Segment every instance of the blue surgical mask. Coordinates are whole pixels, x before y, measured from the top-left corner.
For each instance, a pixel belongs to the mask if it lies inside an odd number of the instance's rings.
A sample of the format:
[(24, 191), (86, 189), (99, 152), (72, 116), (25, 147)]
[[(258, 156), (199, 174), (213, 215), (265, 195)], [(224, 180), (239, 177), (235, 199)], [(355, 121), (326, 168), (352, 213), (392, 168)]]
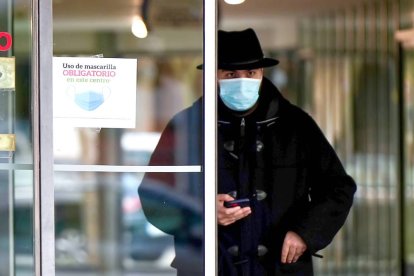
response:
[(219, 80), (220, 92), (220, 96), (224, 104), (230, 109), (236, 111), (245, 111), (249, 109), (254, 106), (257, 101), (259, 97), (259, 92), (261, 81), (261, 79), (243, 78), (235, 78), (233, 79), (227, 79)]
[(79, 93), (75, 95), (75, 101), (78, 106), (87, 111), (92, 111), (99, 107), (99, 106), (103, 104), (104, 100), (104, 96), (102, 93), (98, 92), (90, 91), (86, 91), (88, 92)]

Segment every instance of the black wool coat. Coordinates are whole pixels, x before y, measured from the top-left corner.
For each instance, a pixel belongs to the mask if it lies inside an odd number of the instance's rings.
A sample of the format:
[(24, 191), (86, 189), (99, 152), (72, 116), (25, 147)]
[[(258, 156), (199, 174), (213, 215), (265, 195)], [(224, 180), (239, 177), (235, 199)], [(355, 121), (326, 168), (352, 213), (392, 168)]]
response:
[[(148, 221), (162, 231), (174, 237), (175, 257), (171, 266), (177, 270), (177, 276), (204, 276), (204, 270), (204, 178), (202, 172), (147, 172), (138, 188), (138, 192), (143, 210)], [(203, 161), (203, 148), (202, 100), (200, 99), (190, 107), (178, 113), (168, 122), (152, 155), (149, 164), (151, 166), (201, 166)]]
[[(218, 193), (228, 193), (238, 198), (249, 198), (252, 212), (249, 216), (229, 226), (218, 226), (218, 257), (219, 275), (232, 276), (313, 275), (311, 255), (327, 246), (344, 223), (352, 204), (356, 186), (352, 178), (347, 175), (336, 154), (312, 118), (300, 109), (288, 102), (271, 82), (264, 78), (262, 84), (258, 105), (254, 112), (247, 116), (231, 113), (219, 99), (218, 142)], [(172, 265), (177, 269), (178, 275), (203, 276), (202, 265), (203, 240), (202, 235), (195, 236), (193, 229), (199, 227), (203, 228), (203, 176), (199, 173), (146, 173), (139, 189), (139, 194), (146, 217), (153, 224), (164, 232), (175, 236), (176, 257)], [(167, 125), (151, 158), (150, 165), (202, 165), (202, 103), (200, 99), (189, 108), (176, 115)], [(280, 264), (281, 248), (286, 231), (295, 231), (306, 242), (308, 249), (295, 264)], [(191, 266), (186, 263), (188, 252), (181, 248), (190, 248), (199, 255), (199, 263)], [(177, 194), (190, 206), (178, 206), (167, 194)], [(166, 192), (158, 193), (154, 198), (154, 186), (165, 186)], [(154, 199), (160, 203), (154, 205)]]
[[(357, 185), (345, 171), (336, 154), (313, 119), (302, 110), (288, 102), (271, 82), (264, 78), (261, 89), (258, 106), (252, 114), (245, 116), (232, 113), (223, 104), (219, 105), (218, 160), (218, 192), (235, 195), (239, 198), (250, 198), (252, 214), (230, 226), (219, 226), (219, 275), (313, 275), (311, 256), (321, 249), (327, 246), (344, 223), (352, 204)], [(295, 264), (284, 264), (280, 263), (283, 240), (288, 231), (294, 231), (306, 242), (308, 249)]]

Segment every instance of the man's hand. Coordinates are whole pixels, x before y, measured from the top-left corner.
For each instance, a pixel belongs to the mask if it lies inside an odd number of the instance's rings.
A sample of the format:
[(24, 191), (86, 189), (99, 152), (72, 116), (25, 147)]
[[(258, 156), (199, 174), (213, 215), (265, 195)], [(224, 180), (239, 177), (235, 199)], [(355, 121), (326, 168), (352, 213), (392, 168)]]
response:
[(286, 235), (283, 243), (281, 255), (281, 262), (284, 263), (295, 263), (304, 252), (306, 251), (307, 247), (306, 243), (304, 241), (300, 236), (295, 233), (291, 231), (289, 231)]
[(241, 219), (247, 216), (251, 213), (251, 209), (250, 207), (246, 207), (242, 208), (238, 206), (237, 207), (227, 208), (223, 205), (225, 201), (229, 201), (234, 200), (234, 198), (227, 194), (218, 194), (217, 197), (217, 216), (218, 224), (224, 226), (230, 225), (236, 221)]

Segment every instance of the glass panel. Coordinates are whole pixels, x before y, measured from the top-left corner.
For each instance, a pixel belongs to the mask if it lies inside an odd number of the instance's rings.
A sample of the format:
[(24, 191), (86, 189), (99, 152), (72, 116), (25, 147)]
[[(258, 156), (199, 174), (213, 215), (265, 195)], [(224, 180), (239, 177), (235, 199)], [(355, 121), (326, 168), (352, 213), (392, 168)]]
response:
[[(414, 1), (373, 0), (369, 1), (319, 1), (308, 7), (304, 1), (279, 1), (274, 8), (270, 2), (263, 3), (246, 1), (240, 5), (226, 5), (223, 1), (220, 24), (225, 29), (241, 29), (249, 27), (255, 28), (265, 43), (266, 52), (281, 60), (279, 67), (285, 71), (289, 86), (283, 86), (277, 83), (277, 78), (272, 79), (290, 101), (301, 106), (312, 115), (333, 146), (346, 167), (348, 173), (354, 177), (358, 185), (353, 206), (345, 224), (332, 242), (321, 254), (327, 256), (322, 260), (314, 258), (313, 265), (317, 275), (412, 275), (414, 265), (414, 237), (413, 156), (414, 135), (412, 113), (414, 56), (412, 41)], [(285, 70), (288, 66), (297, 66), (298, 70)], [(298, 34), (298, 40), (293, 42), (289, 39)], [(398, 47), (403, 46), (402, 57)], [(273, 71), (268, 77), (273, 78)]]
[(20, 1), (16, 3), (9, 1), (0, 1), (0, 215), (1, 219), (0, 228), (0, 275), (20, 275), (24, 272), (28, 275), (34, 275), (33, 234), (33, 154), (31, 101), (32, 91), (32, 80), (31, 76), (32, 56), (31, 42), (32, 38), (31, 23), (32, 17), (30, 1)]
[(407, 273), (414, 271), (414, 236), (412, 230), (414, 226), (414, 166), (413, 154), (414, 150), (414, 127), (414, 102), (413, 98), (414, 94), (414, 81), (413, 77), (414, 71), (413, 72), (414, 60), (414, 51), (411, 47), (404, 49), (404, 97), (404, 107), (405, 129), (404, 142), (405, 152), (404, 156), (405, 164), (404, 162), (405, 173), (404, 177), (405, 185), (403, 192), (404, 200), (404, 237), (407, 241), (404, 246), (405, 268)]
[[(403, 224), (403, 237), (405, 242), (402, 246), (403, 262), (405, 275), (409, 275), (414, 273), (414, 234), (412, 230), (414, 226), (414, 163), (413, 155), (414, 149), (414, 102), (413, 98), (414, 94), (414, 80), (413, 76), (414, 56), (414, 50), (411, 41), (411, 37), (406, 36), (400, 41), (403, 46), (402, 56), (403, 70), (403, 97), (404, 135), (403, 139), (404, 143), (404, 185), (402, 189)], [(412, 32), (414, 25), (412, 20), (412, 16), (414, 9), (414, 1), (401, 1), (401, 5), (399, 11), (401, 14), (400, 22), (402, 30), (407, 29), (407, 31)]]
[(315, 51), (315, 56), (311, 61), (315, 64), (314, 69), (306, 74), (303, 79), (312, 78), (315, 85), (310, 89), (305, 89), (300, 93), (312, 94), (303, 96), (310, 98), (305, 104), (316, 100), (309, 110), (315, 117), (329, 137), (333, 138), (332, 142), (338, 154), (358, 184), (358, 189), (353, 207), (345, 225), (337, 235), (331, 245), (324, 250), (324, 254), (330, 257), (323, 260), (314, 262), (315, 270), (322, 275), (386, 273), (392, 275), (398, 275), (399, 228), (397, 193), (398, 187), (398, 110), (395, 48), (392, 44), (396, 4), (392, 1), (384, 1), (374, 4), (362, 5), (330, 15), (313, 16), (304, 19), (305, 26), (301, 35), (305, 47), (309, 47), (308, 39), (309, 33), (316, 33), (310, 52)]
[(412, 12), (414, 8), (414, 2), (411, 0), (401, 0), (399, 1), (400, 5), (399, 11), (400, 15), (399, 21), (400, 23), (400, 28), (403, 29), (409, 29), (413, 27), (414, 25), (413, 19), (412, 16)]
[[(191, 275), (204, 275), (204, 241), (202, 152), (203, 148), (202, 138), (203, 130), (202, 103), (198, 100), (202, 94), (202, 71), (196, 69), (203, 59), (203, 1), (84, 1), (54, 1), (53, 9), (54, 25), (54, 57), (69, 58), (74, 62), (74, 72), (87, 72), (76, 65), (90, 57), (121, 63), (131, 59), (137, 62), (137, 72), (132, 72), (132, 77), (136, 77), (132, 89), (125, 83), (110, 87), (110, 92), (103, 88), (90, 93), (92, 79), (90, 75), (71, 79), (71, 89), (65, 89), (67, 82), (60, 83), (64, 89), (54, 89), (54, 98), (66, 99), (66, 107), (74, 113), (63, 113), (64, 123), (61, 116), (54, 119), (55, 194), (56, 230), (56, 275), (82, 275), (87, 271), (97, 275), (149, 274), (176, 275), (177, 271)], [(81, 127), (77, 116), (82, 117), (83, 122), (99, 118), (108, 123), (117, 110), (122, 112), (132, 101), (135, 124), (130, 128), (122, 128), (115, 124), (103, 128), (98, 124)], [(139, 19), (147, 25), (148, 36), (138, 39), (131, 31), (132, 23)], [(184, 115), (178, 112), (192, 106), (190, 114)], [(119, 73), (111, 82), (128, 73)], [(84, 105), (79, 102), (81, 96), (88, 103)], [(92, 97), (102, 101), (95, 106)], [(109, 66), (103, 70), (120, 70)], [(119, 98), (128, 93), (129, 100)], [(104, 109), (112, 103), (114, 109)], [(118, 100), (126, 105), (114, 104)]]
[[(386, 32), (387, 46), (385, 50), (387, 54), (386, 60), (388, 71), (386, 79), (386, 86), (388, 91), (385, 100), (388, 104), (389, 111), (387, 115), (388, 123), (388, 134), (386, 137), (387, 141), (385, 144), (389, 147), (384, 151), (389, 153), (389, 164), (387, 168), (387, 172), (389, 184), (388, 191), (388, 197), (390, 202), (389, 211), (390, 219), (387, 234), (390, 240), (389, 250), (390, 258), (390, 271), (397, 273), (401, 273), (402, 269), (401, 264), (401, 247), (405, 242), (403, 237), (401, 237), (401, 226), (403, 220), (400, 215), (402, 211), (401, 205), (396, 203), (400, 199), (401, 181), (402, 177), (401, 173), (401, 143), (400, 145), (401, 136), (400, 132), (402, 123), (400, 118), (401, 106), (399, 99), (401, 99), (401, 88), (399, 83), (399, 79), (401, 74), (398, 58), (398, 47), (395, 41), (395, 31), (398, 27), (398, 20), (396, 20), (398, 14), (399, 2), (388, 0), (384, 2), (386, 13), (386, 25), (383, 32)], [(393, 234), (398, 231), (398, 235)]]

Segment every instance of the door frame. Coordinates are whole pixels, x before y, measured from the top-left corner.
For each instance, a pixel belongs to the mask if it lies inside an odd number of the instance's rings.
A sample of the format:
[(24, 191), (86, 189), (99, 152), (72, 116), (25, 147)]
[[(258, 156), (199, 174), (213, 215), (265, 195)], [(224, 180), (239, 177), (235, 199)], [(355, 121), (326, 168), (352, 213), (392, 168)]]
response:
[(47, 276), (55, 274), (55, 267), (54, 202), (53, 161), (53, 112), (52, 81), (53, 31), (52, 0), (36, 0), (32, 2), (32, 22), (33, 30), (32, 72), (33, 94), (32, 92), (33, 118), (34, 179), (34, 255), (35, 275), (43, 275)]
[[(33, 65), (32, 70), (33, 92), (33, 123), (34, 165), (34, 255), (35, 275), (42, 276), (55, 276), (55, 247), (54, 190), (53, 173), (54, 169), (53, 158), (53, 90), (52, 70), (53, 56), (53, 23), (52, 0), (33, 0), (32, 4), (33, 46)], [(204, 54), (204, 80), (203, 84), (204, 98), (204, 171), (205, 195), (204, 205), (205, 215), (205, 244), (204, 248), (205, 256), (204, 266), (206, 275), (216, 275), (217, 269), (217, 253), (216, 192), (217, 176), (216, 151), (208, 150), (216, 147), (216, 129), (217, 123), (216, 116), (217, 112), (216, 61), (217, 1), (209, 1), (203, 0), (204, 12), (203, 16), (204, 24), (203, 36)]]

